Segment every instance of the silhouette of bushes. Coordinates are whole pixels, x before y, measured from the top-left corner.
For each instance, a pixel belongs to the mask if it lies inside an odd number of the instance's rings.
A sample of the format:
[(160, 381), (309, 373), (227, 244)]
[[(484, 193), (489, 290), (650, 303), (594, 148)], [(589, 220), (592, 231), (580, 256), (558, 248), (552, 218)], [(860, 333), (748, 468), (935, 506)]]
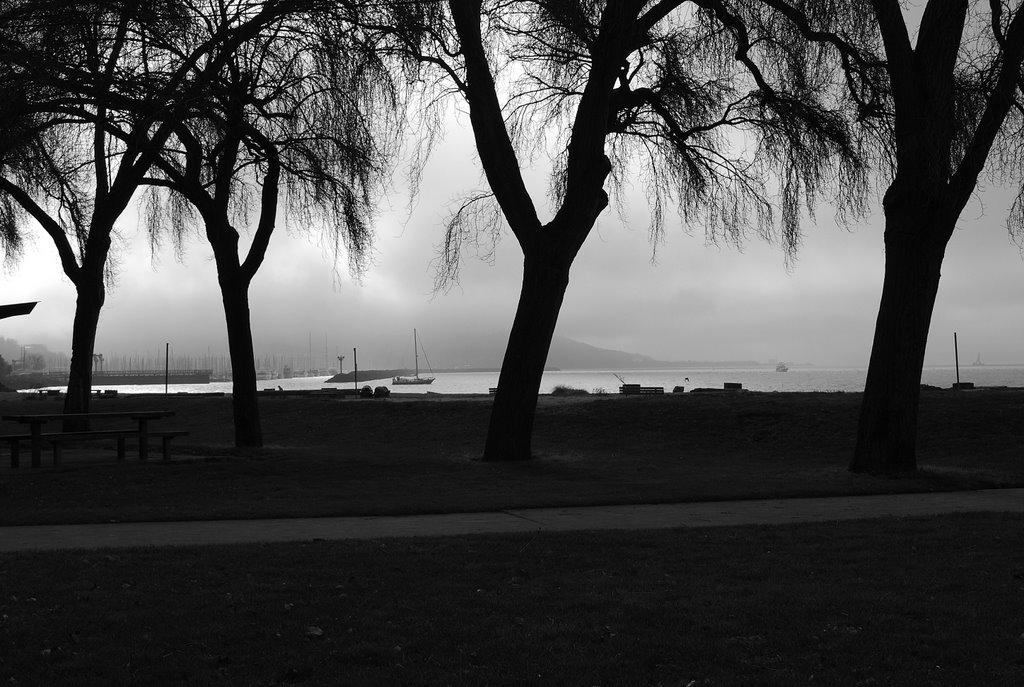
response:
[(589, 395), (590, 392), (586, 390), (565, 385), (557, 385), (551, 390), (551, 395), (556, 396), (576, 396)]

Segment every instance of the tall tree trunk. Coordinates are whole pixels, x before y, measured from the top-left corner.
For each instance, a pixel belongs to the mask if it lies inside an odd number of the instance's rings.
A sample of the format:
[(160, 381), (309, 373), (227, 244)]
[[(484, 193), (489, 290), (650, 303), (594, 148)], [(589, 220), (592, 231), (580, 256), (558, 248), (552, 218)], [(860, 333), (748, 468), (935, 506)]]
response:
[(248, 297), (248, 280), (243, 278), (238, 269), (230, 270), (227, 274), (219, 267), (219, 277), (225, 313), (232, 373), (232, 401), (235, 436), (235, 446), (240, 447), (261, 447), (263, 443), (257, 393), (257, 382)]
[[(89, 412), (91, 394), (92, 368), (99, 317), (105, 300), (105, 289), (102, 269), (89, 271), (82, 270), (76, 280), (77, 300), (72, 333), (72, 353), (67, 390), (63, 413), (84, 413)], [(87, 429), (87, 421), (69, 419), (64, 421), (64, 431), (74, 431)]]
[(532, 431), (540, 385), (549, 349), (568, 282), (569, 262), (548, 255), (534, 256), (527, 255), (524, 261), (524, 274), (521, 294), (502, 366), (489, 424), (483, 459), (490, 461), (524, 460), (531, 457)]
[(860, 414), (855, 452), (849, 469), (854, 472), (883, 473), (916, 471), (916, 439), (921, 377), (931, 318), (939, 284), (942, 260), (955, 218), (916, 216), (905, 213), (902, 220), (894, 220), (887, 211), (885, 239), (885, 262), (883, 287)]

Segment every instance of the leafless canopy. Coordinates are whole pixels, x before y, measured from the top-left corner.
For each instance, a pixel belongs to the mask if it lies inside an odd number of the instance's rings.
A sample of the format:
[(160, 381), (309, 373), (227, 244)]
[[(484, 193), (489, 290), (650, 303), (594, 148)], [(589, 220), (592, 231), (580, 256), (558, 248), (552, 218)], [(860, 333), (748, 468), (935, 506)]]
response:
[[(198, 75), (200, 65), (209, 64), (212, 50), (225, 54), (242, 42), (287, 0), (248, 3), (249, 11), (203, 43), (188, 43), (184, 28), (190, 3), (183, 0), (99, 0), (71, 3), (48, 0), (6, 0), (0, 4), (2, 77), (18, 96), (4, 104), (5, 130), (17, 130), (2, 143), (0, 186), (7, 209), (12, 201), (40, 223), (57, 247), (65, 273), (77, 283), (82, 270), (106, 269), (112, 223), (126, 206), (163, 142), (171, 135), (171, 121), (182, 115), (209, 75)], [(17, 219), (16, 212), (7, 211), (3, 217)]]
[[(1006, 0), (987, 0), (970, 11), (956, 66), (955, 115), (950, 170), (968, 169), (975, 174), (984, 171), (990, 181), (997, 184), (1015, 186), (1018, 190), (1007, 219), (1009, 233), (1024, 253), (1024, 78), (1019, 69), (1007, 70), (1003, 65), (1012, 62), (1011, 53), (1018, 55), (1024, 46), (1024, 20), (1022, 3)], [(1008, 104), (1009, 108), (1003, 121), (992, 131), (993, 111), (1000, 110)], [(990, 149), (979, 159), (979, 147), (985, 145), (985, 137), (991, 137)]]
[[(602, 133), (612, 166), (610, 191), (618, 198), (629, 184), (643, 186), (651, 210), (651, 237), (662, 236), (672, 208), (687, 227), (703, 226), (709, 240), (741, 241), (750, 229), (780, 241), (790, 256), (799, 244), (799, 220), (826, 192), (841, 210), (863, 211), (868, 187), (868, 161), (877, 158), (877, 119), (868, 126), (853, 127), (885, 105), (883, 63), (877, 58), (878, 40), (867, 2), (804, 2), (799, 13), (775, 0), (664, 0), (659, 2), (575, 0), (535, 0), (522, 2), (486, 1), (478, 3), (482, 39), (520, 166), (526, 166), (546, 154), (551, 158), (549, 203), (556, 210), (564, 200), (574, 138), (580, 133), (579, 106), (589, 88), (613, 89)], [(401, 14), (390, 19), (403, 51), (421, 64), (421, 78), (439, 96), (455, 93), (468, 96), (466, 57), (448, 5), (440, 2), (400, 3)], [(484, 235), (494, 237), (494, 212), (481, 207), (489, 196), (476, 193), (452, 215), (443, 249), (440, 283), (455, 278), (461, 246)], [(614, 64), (614, 84), (596, 84), (592, 75)]]
[(4, 0), (0, 5), (0, 91), (5, 95), (0, 101), (0, 185), (0, 240), (8, 258), (16, 257), (22, 246), (20, 226), (26, 215), (25, 204), (36, 204), (51, 211), (59, 229), (75, 237), (80, 250), (86, 237), (91, 201), (87, 192), (88, 176), (81, 156), (79, 119), (68, 112), (68, 103), (74, 96), (66, 81), (72, 72), (81, 76), (87, 53), (95, 60), (99, 49), (96, 29), (110, 17), (101, 4), (77, 4), (73, 6), (58, 2)]
[[(368, 218), (374, 192), (381, 186), (398, 128), (389, 73), (352, 28), (350, 18), (361, 4), (315, 0), (99, 0), (71, 3), (54, 0), (0, 0), (0, 83), (6, 94), (0, 106), (0, 243), (8, 256), (15, 256), (22, 240), (18, 231), (26, 212), (38, 220), (57, 245), (65, 271), (74, 281), (91, 244), (110, 242), (108, 233), (92, 237), (95, 215), (124, 207), (148, 171), (163, 160), (162, 183), (173, 168), (210, 185), (217, 165), (231, 169), (229, 196), (233, 211), (242, 216), (272, 157), (276, 159), (288, 209), (303, 226), (322, 219), (335, 253), (345, 244), (355, 266), (361, 265), (370, 237)], [(226, 125), (239, 127), (240, 151), (232, 161), (220, 154)], [(172, 226), (179, 235), (188, 222), (188, 212), (182, 202), (170, 201)], [(186, 153), (198, 151), (201, 157), (187, 161)], [(107, 250), (92, 251), (106, 260)]]
[[(929, 148), (929, 162), (924, 172), (947, 186), (961, 208), (976, 188), (980, 176), (995, 184), (1016, 186), (1019, 190), (1008, 217), (1009, 230), (1024, 250), (1024, 110), (1024, 83), (1018, 67), (1024, 47), (1024, 20), (1021, 3), (1008, 0), (962, 0), (925, 3), (918, 13), (908, 12), (897, 0), (874, 0), (848, 13), (843, 10), (844, 3), (759, 0), (787, 19), (802, 38), (830, 44), (841, 56), (842, 77), (848, 82), (847, 96), (858, 112), (857, 123), (875, 140), (874, 159), (881, 163), (881, 182), (891, 182), (898, 155), (917, 155), (921, 146)], [(903, 122), (915, 120), (916, 89), (926, 88), (942, 113), (928, 112), (930, 120), (945, 122), (941, 130), (929, 131), (929, 139), (918, 144), (909, 142), (924, 130), (923, 122), (896, 128), (897, 108), (904, 107)], [(865, 31), (872, 27), (879, 37), (869, 54), (855, 49), (849, 40), (833, 28), (820, 28), (821, 16), (841, 16), (840, 27), (856, 21)], [(915, 65), (925, 55), (947, 62), (928, 66), (922, 71), (936, 82), (925, 85), (909, 75), (922, 73)], [(881, 54), (881, 39), (885, 38), (886, 60), (865, 57), (870, 54)]]
[[(262, 194), (282, 192), (282, 200), (295, 224), (306, 228), (318, 223), (336, 258), (344, 246), (353, 271), (362, 268), (372, 237), (370, 217), (387, 178), (400, 134), (399, 99), (390, 72), (353, 21), (361, 13), (359, 4), (336, 3), (319, 8), (314, 2), (302, 12), (283, 13), (222, 60), (223, 64), (174, 131), (147, 183), (177, 192), (167, 196), (150, 193), (147, 217), (152, 238), (158, 240), (169, 216), (177, 240), (192, 223), (194, 205), (201, 215), (217, 210), (246, 226), (254, 209), (260, 208)], [(234, 17), (224, 14), (226, 6), (236, 13), (235, 3), (218, 3), (218, 7), (194, 8), (188, 22), (193, 41), (206, 40)], [(257, 227), (250, 271), (254, 272), (262, 257), (266, 239)]]

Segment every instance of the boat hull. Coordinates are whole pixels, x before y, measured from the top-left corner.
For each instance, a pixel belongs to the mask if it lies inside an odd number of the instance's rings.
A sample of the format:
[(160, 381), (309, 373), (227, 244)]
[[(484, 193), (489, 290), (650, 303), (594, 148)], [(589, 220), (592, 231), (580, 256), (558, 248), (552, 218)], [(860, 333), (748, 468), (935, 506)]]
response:
[(395, 377), (391, 380), (393, 385), (418, 385), (431, 384), (435, 379), (431, 377), (422, 378), (420, 377)]

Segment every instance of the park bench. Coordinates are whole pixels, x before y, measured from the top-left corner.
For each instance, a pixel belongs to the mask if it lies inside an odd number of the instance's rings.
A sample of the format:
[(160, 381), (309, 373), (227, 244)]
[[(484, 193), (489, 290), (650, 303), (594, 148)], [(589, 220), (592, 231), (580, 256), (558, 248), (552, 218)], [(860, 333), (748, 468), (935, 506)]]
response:
[[(170, 460), (170, 444), (174, 438), (189, 434), (183, 430), (155, 430), (149, 427), (149, 421), (172, 415), (172, 411), (127, 411), (113, 412), (66, 414), (5, 415), (3, 419), (30, 425), (30, 433), (0, 435), (0, 440), (7, 441), (11, 455), (11, 468), (20, 467), (20, 446), (22, 442), (29, 442), (31, 449), (32, 467), (40, 467), (43, 443), (52, 445), (54, 466), (61, 464), (61, 447), (66, 443), (108, 439), (116, 440), (118, 460), (124, 460), (126, 453), (126, 439), (138, 438), (139, 460), (147, 460), (149, 439), (160, 439), (162, 455), (165, 461)], [(69, 418), (95, 420), (131, 419), (135, 424), (135, 428), (118, 428), (68, 431), (42, 432), (43, 425), (52, 420), (64, 420)]]
[(645, 395), (664, 394), (664, 387), (646, 387), (639, 384), (622, 384), (619, 389), (620, 394)]

